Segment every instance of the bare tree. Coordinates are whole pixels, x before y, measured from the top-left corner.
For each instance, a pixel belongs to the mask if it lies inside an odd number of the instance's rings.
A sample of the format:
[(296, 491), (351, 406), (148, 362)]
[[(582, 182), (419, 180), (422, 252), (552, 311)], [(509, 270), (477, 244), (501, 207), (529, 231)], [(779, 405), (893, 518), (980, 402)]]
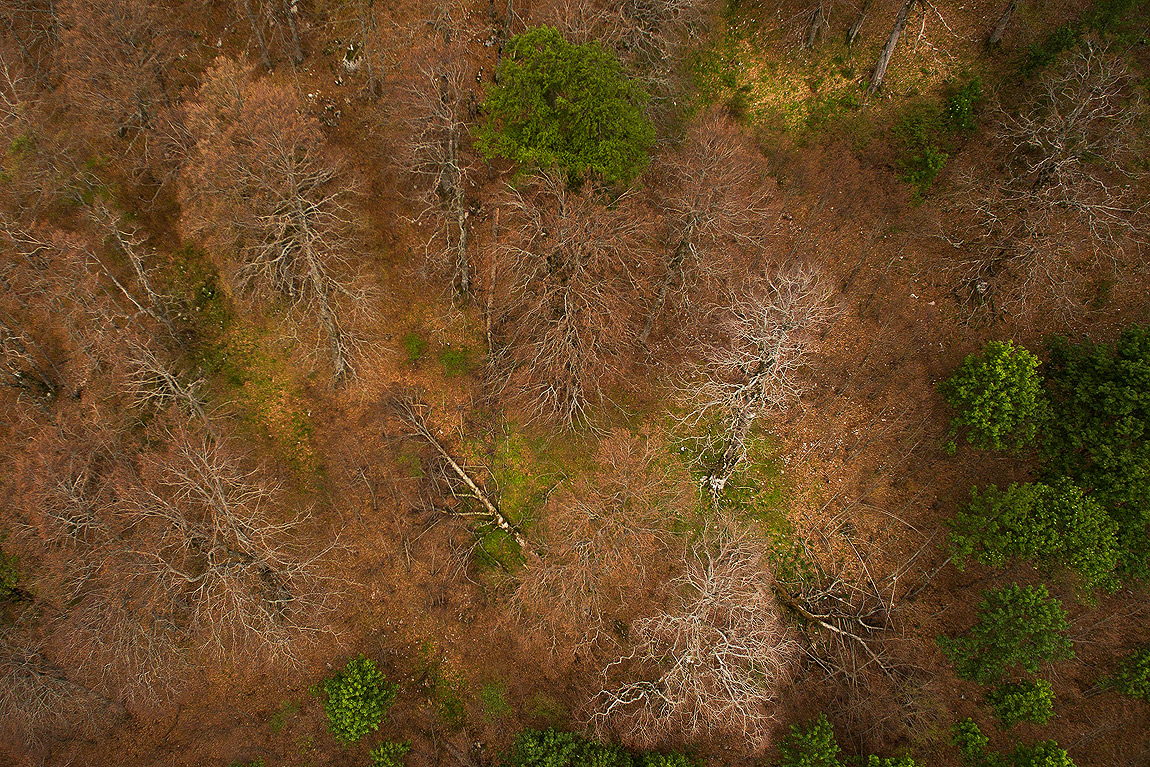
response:
[(552, 651), (580, 653), (604, 640), (611, 640), (613, 621), (629, 616), (659, 582), (670, 541), (670, 520), (693, 502), (690, 485), (667, 464), (658, 440), (647, 435), (636, 436), (618, 429), (599, 443), (598, 471), (551, 499), (541, 525), (543, 544), (538, 556), (527, 561), (514, 597), (516, 612), (526, 621), (543, 627), (542, 635), (552, 637)]
[(148, 602), (169, 606), (160, 612), (179, 616), (196, 643), (215, 654), (230, 657), (252, 652), (293, 660), (300, 641), (321, 631), (333, 590), (319, 575), (319, 564), (335, 544), (307, 553), (298, 530), (309, 518), (306, 512), (284, 514), (276, 496), (278, 487), (259, 478), (255, 470), (245, 470), (223, 443), (208, 437), (173, 433), (172, 455), (152, 459), (144, 469), (145, 481), (128, 496), (126, 514), (140, 529), (128, 546), (137, 576), (145, 582), (144, 592), (155, 594)]
[(622, 666), (633, 675), (645, 669), (647, 678), (602, 691), (596, 699), (593, 722), (601, 732), (621, 736), (636, 746), (649, 748), (673, 738), (713, 735), (742, 738), (753, 750), (766, 748), (774, 715), (771, 708), (780, 687), (788, 678), (799, 646), (774, 605), (771, 575), (763, 569), (763, 546), (745, 535), (724, 531), (711, 536), (687, 556), (685, 574), (671, 584), (679, 595), (672, 610), (632, 622), (629, 632), (636, 646), (629, 655), (606, 668), (606, 677)]
[(175, 67), (182, 51), (163, 6), (149, 0), (66, 0), (58, 5), (62, 28), (61, 49), (67, 75), (86, 104), (105, 121), (110, 131), (121, 136), (135, 136), (153, 125), (158, 110), (169, 102)]
[(433, 274), (446, 276), (448, 282), (463, 295), (470, 294), (473, 278), (471, 260), (468, 250), (470, 231), (470, 211), (465, 198), (469, 165), (467, 122), (477, 108), (473, 89), (474, 75), (461, 49), (448, 47), (434, 49), (425, 56), (418, 57), (402, 87), (401, 98), (405, 103), (402, 124), (401, 163), (414, 177), (409, 196), (419, 207), (416, 222), (432, 221), (431, 233), (425, 246), (427, 269)]
[(519, 396), (528, 400), (535, 416), (568, 427), (586, 419), (589, 404), (604, 397), (603, 384), (617, 372), (622, 353), (634, 339), (632, 317), (640, 268), (648, 253), (642, 238), (644, 217), (631, 192), (625, 194), (606, 206), (589, 191), (572, 191), (562, 176), (546, 173), (516, 189), (510, 189), (502, 205), (509, 221), (500, 261), (508, 273), (513, 294), (496, 329), (505, 346), (496, 356), (498, 370)]
[(6, 725), (17, 728), (26, 741), (36, 741), (51, 731), (64, 728), (89, 727), (102, 715), (124, 716), (123, 707), (69, 677), (65, 670), (54, 663), (39, 650), (20, 641), (14, 628), (0, 625), (0, 714)]
[(264, 81), (249, 82), (247, 70), (232, 61), (220, 60), (207, 75), (197, 103), (189, 109), (189, 123), (200, 138), (184, 176), (181, 193), (185, 208), (184, 225), (190, 233), (206, 235), (219, 254), (239, 251), (242, 259), (232, 276), (240, 290), (271, 292), (287, 299), (292, 308), (319, 315), (337, 385), (353, 375), (353, 340), (345, 328), (340, 311), (340, 301), (355, 301), (363, 297), (352, 288), (346, 256), (351, 245), (347, 202), (354, 190), (347, 169), (324, 151), (322, 134), (316, 121), (301, 114), (293, 90)]
[(1091, 269), (1118, 269), (1123, 255), (1145, 240), (1147, 202), (1140, 187), (1147, 174), (1137, 160), (1146, 144), (1134, 126), (1146, 111), (1121, 57), (1089, 43), (1067, 54), (1061, 64), (1043, 76), (1030, 99), (1017, 114), (999, 110), (1000, 125), (996, 138), (1006, 159), (1004, 176), (985, 180), (968, 174), (959, 179), (956, 207), (962, 214), (948, 238), (961, 252), (952, 268), (968, 297), (989, 306), (998, 292), (997, 307), (1025, 317), (1041, 311), (1072, 323), (1081, 313), (1080, 290)]
[(733, 297), (723, 322), (729, 343), (709, 345), (705, 350), (699, 378), (688, 385), (687, 394), (696, 405), (691, 418), (695, 423), (717, 412), (724, 423), (720, 449), (703, 482), (717, 508), (726, 483), (745, 455), (746, 441), (756, 418), (765, 412), (780, 412), (798, 400), (804, 388), (799, 372), (808, 362), (822, 328), (833, 314), (832, 289), (815, 269), (800, 265), (769, 275), (763, 282), (743, 295)]
[(716, 109), (692, 124), (684, 143), (678, 152), (660, 161), (653, 174), (663, 179), (658, 192), (658, 203), (666, 220), (664, 273), (653, 305), (647, 315), (640, 340), (646, 342), (668, 299), (673, 299), (681, 311), (703, 305), (700, 296), (723, 290), (738, 271), (739, 264), (732, 250), (757, 245), (770, 230), (778, 212), (773, 202), (773, 184), (763, 176), (756, 151), (729, 118)]

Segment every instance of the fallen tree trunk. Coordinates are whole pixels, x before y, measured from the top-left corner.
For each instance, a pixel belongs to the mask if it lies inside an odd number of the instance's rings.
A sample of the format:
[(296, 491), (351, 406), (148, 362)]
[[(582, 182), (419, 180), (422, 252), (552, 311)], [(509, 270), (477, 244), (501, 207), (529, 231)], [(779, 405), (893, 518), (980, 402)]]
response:
[(872, 74), (868, 88), (868, 93), (872, 95), (881, 87), (888, 67), (899, 38), (907, 22), (907, 18), (910, 11), (919, 0), (906, 0), (899, 12), (890, 36), (881, 53)]

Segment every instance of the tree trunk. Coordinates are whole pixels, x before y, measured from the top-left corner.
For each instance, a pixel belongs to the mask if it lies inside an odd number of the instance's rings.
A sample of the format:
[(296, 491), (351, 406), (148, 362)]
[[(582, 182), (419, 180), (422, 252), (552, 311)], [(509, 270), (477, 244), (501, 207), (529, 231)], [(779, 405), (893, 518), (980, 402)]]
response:
[(861, 6), (857, 18), (848, 31), (846, 40), (848, 45), (852, 45), (859, 35), (868, 13), (870, 4), (870, 0), (864, 0)]
[(999, 44), (1007, 26), (1016, 8), (1017, 0), (1009, 0), (996, 25), (989, 36), (987, 43), (987, 48), (993, 48)]
[(261, 59), (266, 69), (271, 70), (272, 65), (264, 36), (256, 17), (250, 0), (243, 0), (244, 10), (251, 25), (259, 47), (261, 55)]
[(908, 14), (918, 0), (906, 0), (899, 12), (890, 36), (881, 53), (872, 74), (868, 88), (868, 93), (872, 95), (876, 93), (882, 85), (887, 69), (901, 33), (906, 25)]
[(683, 262), (691, 246), (688, 237), (684, 236), (679, 242), (668, 261), (665, 273), (656, 302), (648, 314), (639, 340), (641, 344), (645, 345), (656, 321), (661, 312), (671, 288), (676, 280), (681, 280)]
[(296, 17), (298, 10), (298, 0), (282, 0), (282, 9), (281, 14), (290, 31), (293, 54), (292, 55), (292, 61), (297, 66), (303, 62), (304, 57)]

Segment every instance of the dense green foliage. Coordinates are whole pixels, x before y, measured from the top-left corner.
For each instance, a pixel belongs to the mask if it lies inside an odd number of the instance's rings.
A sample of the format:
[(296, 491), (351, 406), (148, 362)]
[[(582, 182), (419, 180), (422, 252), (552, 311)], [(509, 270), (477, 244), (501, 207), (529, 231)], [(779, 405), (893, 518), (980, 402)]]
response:
[(1117, 524), (1124, 569), (1139, 579), (1150, 575), (1150, 393), (1150, 327), (1135, 326), (1124, 331), (1116, 344), (1070, 343), (1063, 337), (1049, 343), (1048, 387), (1053, 415), (1044, 435), (1043, 467), (1049, 476), (1068, 477), (1099, 501)]
[(940, 135), (945, 127), (944, 115), (935, 103), (921, 102), (909, 108), (894, 128), (894, 134), (900, 149), (897, 164), (902, 181), (915, 187), (915, 198), (920, 200), (933, 183), (949, 156), (940, 146)]
[(372, 767), (402, 767), (406, 754), (412, 749), (409, 742), (384, 741), (372, 749), (369, 753), (372, 763)]
[(948, 404), (958, 412), (952, 420), (952, 429), (967, 428), (967, 441), (978, 447), (998, 449), (1020, 449), (1031, 443), (1047, 419), (1049, 407), (1043, 395), (1041, 379), (1038, 374), (1039, 359), (1025, 348), (1015, 347), (1012, 341), (989, 341), (980, 355), (969, 355), (954, 375), (942, 384), (941, 391)]
[(1111, 686), (1120, 693), (1150, 703), (1150, 644), (1135, 651), (1124, 659), (1119, 669), (1109, 681)]
[(983, 99), (981, 78), (974, 77), (951, 95), (946, 104), (946, 116), (948, 124), (952, 130), (969, 133), (975, 129), (975, 108)]
[(952, 728), (952, 741), (959, 750), (964, 763), (972, 765), (982, 764), (985, 759), (989, 745), (989, 739), (969, 717), (956, 723)]
[(1074, 763), (1063, 749), (1054, 741), (1045, 741), (1024, 745), (1016, 745), (1013, 751), (1008, 753), (993, 752), (988, 750), (989, 740), (969, 717), (955, 724), (952, 731), (954, 744), (959, 750), (964, 764), (970, 767), (1075, 767)]
[(790, 732), (779, 745), (778, 767), (837, 767), (841, 764), (838, 758), (840, 750), (829, 722), (824, 714), (821, 714), (806, 727), (791, 725)]
[(682, 754), (667, 754), (649, 753), (636, 756), (619, 746), (605, 744), (568, 732), (548, 729), (523, 731), (517, 738), (505, 763), (505, 767), (691, 767), (692, 761)]
[[(775, 767), (843, 767), (839, 757), (840, 750), (832, 728), (824, 713), (804, 727), (791, 725), (790, 732), (779, 745), (779, 758)], [(865, 767), (918, 767), (918, 763), (908, 756), (888, 757), (869, 755), (865, 761)]]
[(986, 695), (986, 702), (994, 711), (1002, 727), (1008, 729), (1018, 722), (1031, 722), (1045, 725), (1053, 715), (1054, 694), (1050, 683), (1045, 680), (1010, 682), (999, 684)]
[(940, 637), (939, 644), (955, 665), (958, 676), (984, 684), (995, 682), (1019, 667), (1032, 674), (1037, 672), (1042, 662), (1073, 656), (1065, 614), (1056, 598), (1051, 597), (1043, 585), (1024, 587), (1014, 584), (1001, 589), (986, 591), (978, 609), (979, 620), (966, 635), (955, 638)]
[(1012, 558), (1026, 558), (1047, 566), (1062, 565), (1078, 572), (1087, 588), (1116, 586), (1113, 570), (1118, 566), (1117, 526), (1098, 502), (1065, 479), (1050, 485), (1040, 483), (1014, 484), (1003, 490), (992, 485), (980, 492), (973, 488), (970, 502), (951, 523), (953, 529), (949, 537), (955, 564), (961, 570), (970, 555), (983, 564), (999, 568)]
[(654, 129), (644, 110), (648, 96), (638, 84), (627, 78), (617, 58), (595, 41), (581, 46), (568, 43), (553, 27), (531, 28), (510, 40), (506, 57), (500, 65), (498, 84), (491, 87), (482, 106), (487, 119), (478, 129), (477, 147), (486, 157), (501, 156), (526, 166), (564, 169), (574, 181), (589, 171), (608, 182), (628, 181), (640, 174), (649, 162), (648, 152), (654, 141)]
[(347, 742), (357, 742), (369, 732), (378, 730), (380, 722), (396, 696), (396, 687), (388, 682), (376, 667), (375, 663), (362, 654), (350, 660), (344, 669), (325, 681), (324, 689), (327, 695), (325, 706), (331, 732), (339, 740)]

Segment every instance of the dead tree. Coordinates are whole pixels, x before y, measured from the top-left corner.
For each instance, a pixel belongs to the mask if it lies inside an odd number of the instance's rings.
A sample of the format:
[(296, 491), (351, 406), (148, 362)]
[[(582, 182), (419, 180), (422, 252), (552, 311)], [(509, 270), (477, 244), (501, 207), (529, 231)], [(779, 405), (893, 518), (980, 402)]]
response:
[(351, 245), (348, 200), (355, 190), (345, 167), (324, 151), (322, 133), (317, 122), (298, 112), (298, 100), (293, 90), (263, 81), (249, 82), (247, 70), (223, 59), (208, 73), (196, 104), (189, 108), (189, 122), (200, 140), (184, 174), (181, 195), (185, 208), (183, 224), (189, 233), (206, 236), (221, 257), (238, 250), (242, 257), (232, 276), (240, 291), (271, 293), (285, 298), (293, 309), (318, 316), (338, 385), (353, 375), (353, 339), (345, 328), (340, 307), (341, 301), (353, 303), (364, 297), (353, 289), (345, 257)]
[[(320, 576), (320, 565), (334, 544), (311, 553), (305, 550), (299, 528), (309, 519), (306, 512), (286, 513), (279, 504), (276, 487), (259, 478), (254, 470), (245, 469), (220, 441), (188, 433), (174, 433), (170, 456), (156, 457), (144, 469), (141, 482), (127, 497), (124, 512), (136, 528), (127, 546), (129, 588), (118, 591), (131, 596), (138, 605), (151, 605), (157, 614), (172, 616), (173, 632), (185, 629), (194, 643), (211, 654), (227, 657), (263, 655), (295, 661), (301, 642), (323, 631), (322, 621), (330, 603), (333, 586)], [(131, 620), (145, 619), (151, 626), (151, 620), (137, 612)], [(90, 597), (98, 604), (99, 593)]]
[(693, 124), (680, 151), (660, 162), (654, 173), (665, 178), (657, 198), (667, 223), (665, 269), (654, 302), (648, 313), (639, 340), (645, 343), (669, 299), (676, 299), (681, 308), (702, 306), (701, 296), (724, 290), (741, 266), (734, 251), (759, 244), (772, 227), (778, 211), (773, 203), (774, 185), (762, 175), (757, 153), (730, 119), (719, 111), (712, 111)]
[(67, 0), (58, 5), (62, 28), (61, 49), (67, 78), (87, 105), (104, 120), (112, 134), (134, 137), (152, 126), (158, 110), (169, 102), (177, 63), (182, 51), (163, 6), (150, 0)]
[(87, 729), (99, 719), (124, 716), (125, 712), (122, 706), (69, 677), (65, 670), (55, 664), (40, 651), (21, 642), (13, 628), (3, 627), (0, 631), (0, 717), (7, 725), (18, 729), (27, 743), (41, 739), (52, 731), (67, 728)]
[(545, 174), (516, 189), (509, 189), (503, 204), (507, 235), (497, 256), (513, 292), (495, 332), (500, 345), (495, 358), (497, 375), (531, 406), (533, 416), (569, 428), (587, 419), (590, 404), (603, 398), (603, 385), (618, 372), (621, 356), (635, 339), (633, 320), (638, 274), (649, 253), (643, 239), (644, 217), (631, 192), (623, 195), (607, 207), (589, 191), (572, 191), (560, 174)]
[(730, 343), (705, 348), (700, 381), (689, 385), (687, 394), (696, 404), (691, 418), (697, 423), (716, 411), (724, 420), (724, 429), (718, 458), (707, 469), (703, 482), (717, 509), (726, 483), (745, 456), (747, 438), (756, 419), (764, 413), (782, 411), (798, 400), (804, 388), (799, 372), (808, 362), (821, 330), (832, 315), (832, 289), (814, 269), (803, 265), (770, 275), (761, 285), (741, 296), (735, 296), (726, 311), (725, 331)]
[(515, 612), (528, 623), (540, 627), (539, 635), (552, 637), (552, 653), (582, 653), (613, 638), (612, 625), (631, 616), (661, 581), (670, 543), (670, 520), (692, 502), (689, 484), (665, 464), (659, 441), (647, 435), (637, 437), (618, 429), (599, 443), (597, 471), (551, 499), (541, 526), (542, 542), (538, 556), (526, 562), (514, 595)]
[(402, 89), (401, 98), (404, 103), (400, 161), (413, 178), (410, 196), (419, 209), (415, 221), (421, 224), (430, 220), (432, 231), (425, 245), (427, 270), (432, 274), (445, 276), (451, 287), (466, 297), (471, 291), (473, 278), (469, 251), (470, 211), (465, 197), (469, 166), (467, 121), (469, 110), (475, 109), (474, 76), (461, 50), (448, 48), (434, 50), (416, 62)]
[(1009, 0), (987, 40), (987, 48), (994, 48), (999, 44), (1017, 6), (1017, 0)]
[(752, 750), (761, 751), (768, 743), (776, 693), (790, 675), (798, 649), (796, 639), (779, 614), (772, 598), (772, 576), (763, 569), (763, 548), (749, 537), (726, 531), (710, 537), (687, 556), (685, 574), (671, 584), (678, 597), (671, 610), (633, 622), (629, 632), (636, 645), (629, 655), (609, 666), (604, 674), (609, 678), (620, 668), (647, 677), (599, 692), (592, 721), (602, 734), (621, 736), (637, 747), (648, 748), (682, 737), (723, 736), (743, 739)]
[(868, 86), (868, 93), (874, 95), (882, 86), (885, 75), (899, 38), (906, 24), (908, 15), (919, 0), (905, 0), (898, 13), (890, 35), (881, 52), (870, 79)]
[(834, 6), (834, 0), (819, 0), (810, 11), (803, 41), (804, 47), (813, 48), (821, 36), (825, 36), (830, 24), (830, 15)]
[(852, 45), (859, 36), (863, 25), (867, 17), (870, 8), (871, 0), (863, 0), (859, 8), (859, 12), (855, 20), (847, 31), (846, 40), (848, 46)]
[(477, 480), (475, 471), (469, 468), (463, 460), (455, 458), (444, 446), (428, 424), (429, 408), (410, 395), (401, 395), (391, 402), (394, 412), (407, 427), (412, 429), (414, 435), (433, 448), (442, 468), (436, 473), (444, 479), (451, 496), (467, 503), (473, 502), (479, 506), (475, 508), (468, 506), (449, 510), (451, 514), (485, 520), (511, 537), (524, 553), (531, 553), (532, 547), (517, 527), (500, 510), (497, 498), (483, 488), (483, 484)]
[(984, 304), (997, 286), (997, 307), (1026, 318), (1038, 312), (1058, 316), (1072, 324), (1081, 314), (1081, 289), (1093, 270), (1119, 270), (1125, 252), (1136, 252), (1145, 238), (1147, 205), (1138, 188), (1147, 175), (1137, 159), (1144, 147), (1134, 126), (1146, 110), (1121, 57), (1090, 44), (1068, 54), (1058, 66), (1041, 77), (1030, 100), (1016, 114), (1000, 110), (996, 141), (1005, 160), (1005, 175), (992, 179), (960, 177), (955, 224), (946, 236), (962, 253), (953, 266), (959, 285), (972, 286)]

